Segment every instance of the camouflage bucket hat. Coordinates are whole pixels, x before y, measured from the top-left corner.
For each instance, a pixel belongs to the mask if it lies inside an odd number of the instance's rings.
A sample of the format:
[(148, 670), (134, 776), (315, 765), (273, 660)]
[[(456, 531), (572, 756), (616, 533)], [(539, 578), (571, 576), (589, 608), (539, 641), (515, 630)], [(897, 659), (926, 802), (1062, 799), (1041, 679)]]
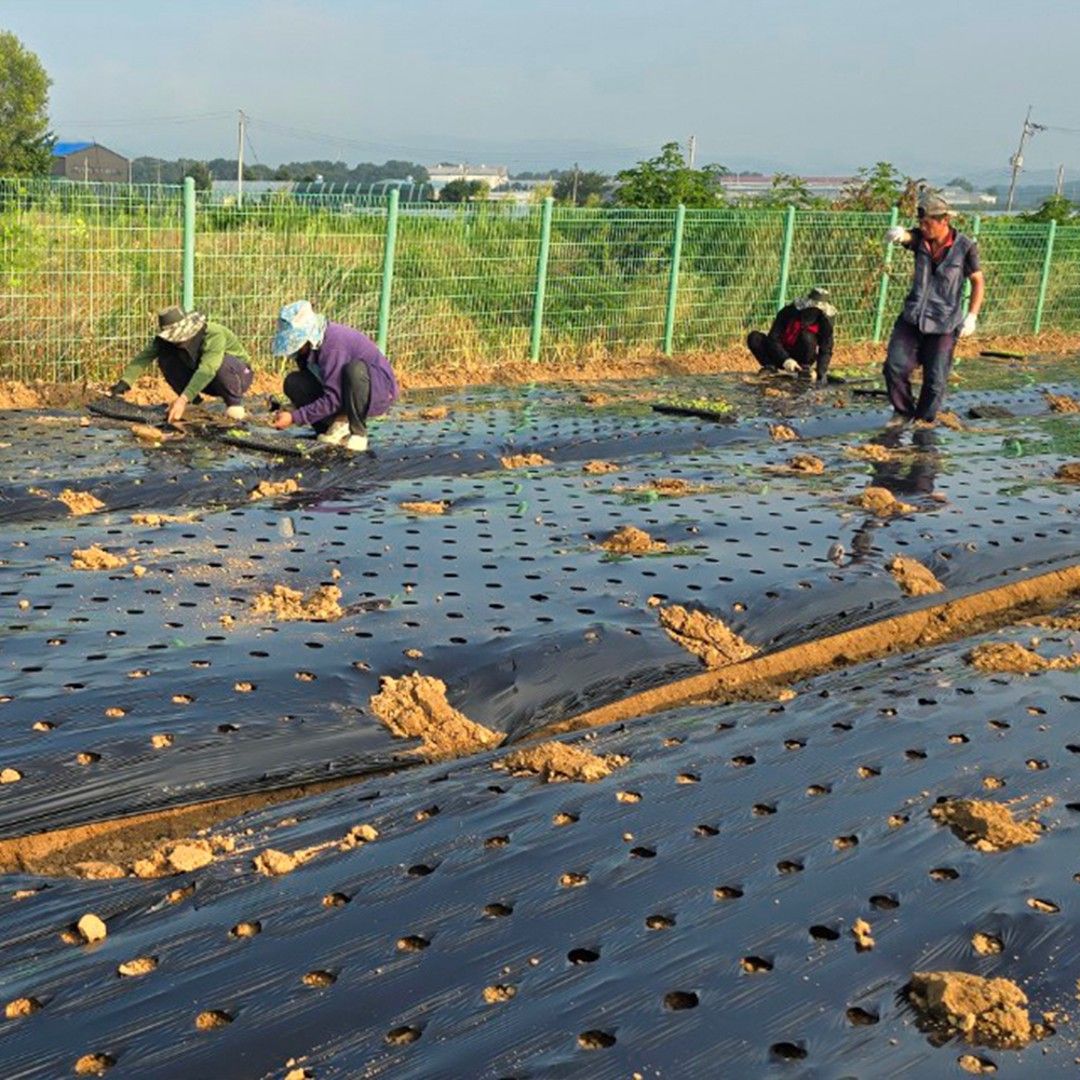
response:
[(184, 344), (205, 328), (207, 321), (206, 316), (196, 310), (185, 314), (180, 307), (172, 306), (158, 313), (158, 337), (174, 344)]

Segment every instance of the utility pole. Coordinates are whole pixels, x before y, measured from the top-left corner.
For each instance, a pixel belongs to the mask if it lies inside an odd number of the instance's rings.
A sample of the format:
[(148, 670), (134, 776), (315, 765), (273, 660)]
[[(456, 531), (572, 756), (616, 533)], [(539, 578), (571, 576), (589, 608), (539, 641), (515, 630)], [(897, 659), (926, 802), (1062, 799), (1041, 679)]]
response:
[(1022, 129), (1018, 150), (1010, 160), (1012, 171), (1011, 180), (1007, 200), (1006, 213), (1011, 212), (1018, 173), (1022, 170), (1024, 145), (1028, 138), (1036, 132), (1045, 130), (1045, 125), (1030, 122), (1031, 108), (1030, 104)]
[(238, 128), (238, 151), (237, 174), (237, 206), (242, 208), (243, 192), (243, 157), (245, 130), (245, 115), (242, 110), (238, 110), (239, 117)]
[(574, 167), (572, 190), (572, 205), (577, 206), (577, 201), (578, 185), (579, 167), (577, 162), (575, 162)]
[(696, 149), (696, 135), (690, 134), (688, 142), (688, 167), (692, 169), (694, 168)]
[(1064, 177), (1064, 164), (1060, 164), (1058, 170), (1055, 194), (1059, 197), (1063, 195)]

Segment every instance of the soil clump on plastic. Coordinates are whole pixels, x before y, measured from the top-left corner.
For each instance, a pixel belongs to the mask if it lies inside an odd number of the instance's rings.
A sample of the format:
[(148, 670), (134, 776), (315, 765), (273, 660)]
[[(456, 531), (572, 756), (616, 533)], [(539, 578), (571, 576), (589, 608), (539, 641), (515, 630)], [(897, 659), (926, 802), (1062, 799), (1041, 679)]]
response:
[(1052, 412), (1061, 413), (1080, 413), (1080, 401), (1069, 395), (1061, 394), (1045, 393), (1045, 398), (1048, 406)]
[(907, 596), (921, 596), (934, 594), (944, 591), (944, 586), (929, 569), (917, 560), (904, 556), (895, 556), (885, 565), (901, 589)]
[(909, 987), (910, 1000), (925, 1020), (950, 1032), (961, 1035), (968, 1043), (1002, 1049), (1022, 1049), (1041, 1034), (1031, 1022), (1027, 1007), (1028, 999), (1020, 987), (1010, 980), (1002, 978), (983, 978), (974, 974), (952, 971), (914, 972)]
[(292, 589), (279, 583), (269, 592), (259, 594), (254, 598), (251, 611), (255, 614), (269, 614), (277, 621), (316, 621), (327, 622), (339, 620), (345, 613), (339, 602), (342, 594), (339, 587), (331, 585), (319, 585), (306, 599), (301, 590)]
[(688, 609), (680, 605), (673, 605), (660, 610), (659, 619), (665, 631), (674, 641), (701, 659), (707, 668), (716, 668), (747, 659), (760, 651), (728, 628), (724, 622), (702, 611)]
[(57, 500), (63, 503), (74, 517), (96, 512), (104, 508), (105, 504), (90, 493), (77, 491), (70, 489), (64, 489), (56, 496)]
[(1055, 477), (1060, 480), (1076, 483), (1080, 483), (1080, 461), (1076, 462), (1069, 462), (1062, 465), (1055, 471)]
[(620, 471), (620, 466), (616, 463), (609, 461), (599, 459), (595, 459), (586, 462), (582, 467), (582, 471), (587, 474), (596, 475), (610, 473)]
[(557, 741), (552, 741), (514, 751), (493, 764), (493, 768), (506, 770), (515, 775), (537, 775), (545, 782), (575, 781), (588, 783), (600, 780), (611, 774), (613, 770), (626, 764), (628, 760), (625, 756), (616, 754), (603, 756)]
[(541, 466), (552, 464), (550, 460), (537, 453), (510, 455), (500, 457), (500, 462), (503, 468), (508, 470), (519, 468)]
[(1037, 842), (1042, 833), (1042, 828), (1036, 821), (1017, 821), (1007, 805), (985, 800), (957, 799), (940, 803), (931, 808), (930, 815), (935, 821), (949, 826), (958, 837), (971, 846), (983, 852), (997, 852)]
[(445, 514), (450, 504), (444, 501), (422, 501), (406, 501), (399, 504), (401, 510), (411, 514), (430, 515), (440, 515)]
[(849, 501), (854, 505), (879, 517), (889, 517), (913, 513), (917, 508), (897, 500), (894, 494), (886, 488), (875, 486), (869, 486)]
[(281, 481), (260, 481), (249, 494), (249, 500), (254, 501), (265, 498), (274, 498), (295, 493), (299, 490), (299, 483), (291, 477)]
[(410, 752), (431, 761), (455, 759), (496, 746), (504, 739), (503, 734), (476, 723), (451, 706), (447, 700), (447, 688), (442, 680), (415, 672), (398, 678), (382, 677), (380, 691), (371, 697), (369, 704), (372, 713), (395, 735), (402, 738), (419, 738), (421, 745)]
[(649, 554), (667, 550), (667, 543), (661, 540), (655, 540), (646, 532), (634, 526), (622, 526), (601, 542), (600, 546), (609, 552), (616, 554), (631, 555)]
[(971, 650), (967, 658), (970, 664), (978, 670), (991, 673), (1031, 674), (1046, 670), (1067, 670), (1080, 667), (1080, 653), (1048, 660), (1032, 650), (1015, 642), (982, 643)]
[(127, 565), (128, 560), (124, 557), (113, 554), (95, 545), (86, 548), (73, 550), (71, 564), (73, 569), (82, 570), (108, 570), (121, 568)]

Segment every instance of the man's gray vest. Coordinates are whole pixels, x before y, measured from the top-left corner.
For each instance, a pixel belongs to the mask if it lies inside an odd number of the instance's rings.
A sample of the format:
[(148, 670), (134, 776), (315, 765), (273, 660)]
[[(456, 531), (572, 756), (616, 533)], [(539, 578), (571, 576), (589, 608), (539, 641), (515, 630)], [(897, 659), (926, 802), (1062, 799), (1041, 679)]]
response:
[(939, 334), (954, 332), (963, 322), (963, 306), (964, 266), (967, 254), (976, 242), (957, 232), (953, 244), (941, 262), (935, 266), (924, 242), (920, 242), (914, 253), (915, 258), (913, 283), (902, 310), (904, 320), (916, 326), (922, 333)]

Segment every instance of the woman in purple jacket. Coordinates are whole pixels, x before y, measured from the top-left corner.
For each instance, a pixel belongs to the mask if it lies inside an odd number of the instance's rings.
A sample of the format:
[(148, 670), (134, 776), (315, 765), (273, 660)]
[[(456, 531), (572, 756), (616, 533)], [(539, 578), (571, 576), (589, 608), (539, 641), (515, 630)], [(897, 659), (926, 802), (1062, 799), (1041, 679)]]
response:
[(280, 411), (274, 416), (274, 428), (284, 429), (295, 423), (314, 426), (320, 441), (362, 453), (368, 449), (366, 419), (384, 414), (398, 397), (398, 385), (388, 360), (370, 338), (356, 330), (334, 322), (315, 312), (308, 300), (300, 300), (282, 307), (272, 345), (272, 355), (291, 357), (299, 368), (285, 377), (284, 390), (294, 408)]

